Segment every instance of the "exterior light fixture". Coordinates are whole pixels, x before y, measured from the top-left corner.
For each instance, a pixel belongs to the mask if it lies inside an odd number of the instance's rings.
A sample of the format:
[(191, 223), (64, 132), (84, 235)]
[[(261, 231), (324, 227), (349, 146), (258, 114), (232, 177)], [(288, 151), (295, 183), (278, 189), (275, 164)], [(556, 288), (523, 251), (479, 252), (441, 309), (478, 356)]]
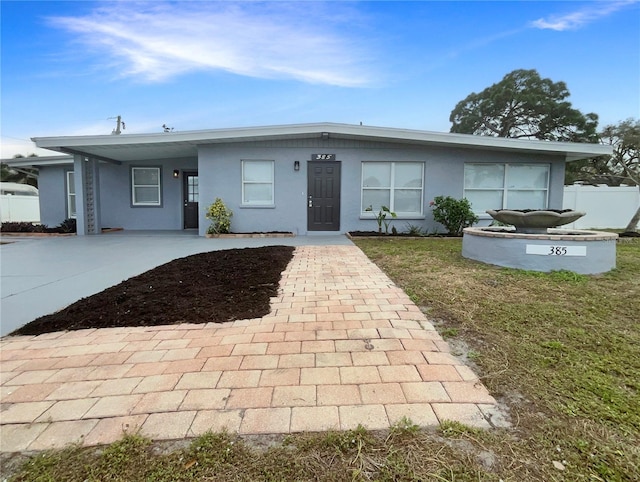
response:
[(294, 161), (294, 171), (299, 171), (300, 169), (300, 161)]
[(324, 141), (325, 140), (329, 139), (329, 132), (322, 132), (321, 137)]
[(176, 170), (173, 170), (173, 178), (179, 178), (180, 171), (178, 169), (174, 169)]

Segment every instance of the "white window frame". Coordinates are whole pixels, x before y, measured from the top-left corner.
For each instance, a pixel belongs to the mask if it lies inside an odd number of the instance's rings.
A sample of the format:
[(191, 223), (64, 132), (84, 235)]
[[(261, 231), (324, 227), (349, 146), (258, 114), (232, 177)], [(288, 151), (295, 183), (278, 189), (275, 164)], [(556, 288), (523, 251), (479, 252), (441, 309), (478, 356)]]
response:
[[(466, 171), (467, 166), (476, 166), (497, 165), (504, 166), (502, 184), (502, 188), (475, 188), (466, 186), (466, 172), (463, 179), (464, 187), (464, 197), (467, 198), (467, 193), (471, 191), (482, 191), (501, 192), (502, 200), (502, 206), (497, 208), (481, 207), (472, 206), (474, 213), (483, 217), (491, 217), (486, 213), (486, 209), (508, 209), (509, 191), (526, 191), (537, 192), (544, 191), (544, 205), (541, 209), (547, 209), (549, 200), (549, 191), (551, 172), (551, 164), (547, 163), (507, 163), (497, 162), (495, 163), (465, 163), (464, 168)], [(547, 166), (546, 188), (515, 188), (509, 189), (509, 171), (510, 167), (522, 167), (525, 166)]]
[[(361, 166), (361, 217), (366, 218), (375, 217), (379, 208), (373, 205), (373, 211), (365, 211), (369, 206), (363, 205), (364, 191), (369, 190), (381, 190), (388, 189), (390, 192), (390, 206), (387, 206), (391, 212), (395, 212), (398, 218), (411, 219), (420, 218), (424, 217), (424, 183), (425, 163), (421, 161), (362, 161)], [(421, 171), (420, 177), (421, 183), (421, 187), (395, 187), (395, 169), (397, 164), (413, 164), (420, 165)], [(390, 164), (390, 173), (389, 186), (384, 186), (368, 187), (364, 186), (364, 170), (366, 164)], [(399, 212), (395, 210), (395, 189), (400, 190), (411, 190), (420, 191), (420, 212)]]
[[(241, 205), (249, 207), (273, 207), (275, 204), (275, 161), (270, 159), (246, 159), (241, 161), (242, 169), (241, 178)], [(245, 201), (245, 186), (252, 184), (268, 184), (268, 182), (262, 181), (250, 181), (245, 179), (245, 173), (246, 171), (252, 163), (270, 163), (270, 171), (271, 175), (270, 184), (270, 200), (262, 201)]]
[[(162, 207), (162, 171), (161, 167), (155, 166), (136, 166), (131, 168), (130, 176), (131, 178), (131, 205), (137, 207)], [(135, 170), (156, 170), (158, 173), (158, 181), (157, 185), (136, 185), (135, 182)], [(157, 192), (157, 202), (140, 202), (136, 200), (136, 187), (152, 187), (156, 186)]]
[[(65, 171), (66, 185), (67, 213), (67, 218), (75, 219), (77, 215), (77, 207), (76, 203), (77, 197), (76, 198), (75, 179), (75, 175), (73, 170)], [(73, 184), (73, 194), (70, 188)], [(72, 205), (75, 209), (75, 212), (72, 211)], [(71, 202), (73, 198), (73, 203)]]

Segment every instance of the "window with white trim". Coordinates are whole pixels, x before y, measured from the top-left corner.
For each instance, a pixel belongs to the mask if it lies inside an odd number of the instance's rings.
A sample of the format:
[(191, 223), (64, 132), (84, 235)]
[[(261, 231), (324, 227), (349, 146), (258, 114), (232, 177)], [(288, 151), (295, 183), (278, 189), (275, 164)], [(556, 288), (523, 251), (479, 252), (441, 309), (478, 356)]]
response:
[(161, 171), (159, 167), (131, 167), (132, 199), (132, 206), (161, 206)]
[(66, 171), (66, 186), (67, 208), (67, 217), (76, 219), (76, 197), (75, 186), (74, 171)]
[(424, 163), (420, 162), (362, 162), (361, 214), (366, 216), (368, 207), (376, 214), (382, 206), (386, 206), (400, 217), (423, 216), (423, 191)]
[(274, 205), (274, 160), (242, 160), (242, 205), (249, 206), (270, 206)]
[(477, 214), (484, 214), (487, 209), (547, 209), (548, 199), (550, 164), (519, 164), (497, 163), (470, 163), (464, 165), (464, 197), (470, 201), (473, 211)]

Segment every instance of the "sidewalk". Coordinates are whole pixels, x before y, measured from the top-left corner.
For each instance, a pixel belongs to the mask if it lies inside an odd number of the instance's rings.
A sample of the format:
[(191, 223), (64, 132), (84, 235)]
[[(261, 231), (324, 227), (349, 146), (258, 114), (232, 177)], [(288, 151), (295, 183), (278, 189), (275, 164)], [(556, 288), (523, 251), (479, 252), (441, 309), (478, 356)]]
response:
[(1, 374), (0, 451), (43, 450), (76, 442), (92, 445), (114, 442), (126, 431), (138, 431), (153, 439), (177, 439), (223, 429), (244, 434), (278, 433), (351, 429), (360, 424), (371, 429), (387, 428), (405, 416), (421, 426), (434, 426), (446, 418), (485, 429), (502, 420), (494, 401), (472, 371), (449, 353), (449, 348), (411, 300), (355, 246), (299, 246), (282, 279), (278, 296), (272, 300), (272, 313), (262, 318), (219, 324), (89, 330), (2, 339), (0, 343)]

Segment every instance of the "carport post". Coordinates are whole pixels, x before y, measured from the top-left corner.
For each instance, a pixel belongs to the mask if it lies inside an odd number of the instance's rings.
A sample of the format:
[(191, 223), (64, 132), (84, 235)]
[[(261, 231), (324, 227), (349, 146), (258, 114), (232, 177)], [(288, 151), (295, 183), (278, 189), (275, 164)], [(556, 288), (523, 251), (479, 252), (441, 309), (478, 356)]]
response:
[(87, 159), (83, 156), (75, 154), (74, 159), (75, 184), (76, 198), (76, 211), (77, 235), (99, 234), (101, 232), (100, 228), (99, 203), (99, 170), (98, 161), (94, 159)]

